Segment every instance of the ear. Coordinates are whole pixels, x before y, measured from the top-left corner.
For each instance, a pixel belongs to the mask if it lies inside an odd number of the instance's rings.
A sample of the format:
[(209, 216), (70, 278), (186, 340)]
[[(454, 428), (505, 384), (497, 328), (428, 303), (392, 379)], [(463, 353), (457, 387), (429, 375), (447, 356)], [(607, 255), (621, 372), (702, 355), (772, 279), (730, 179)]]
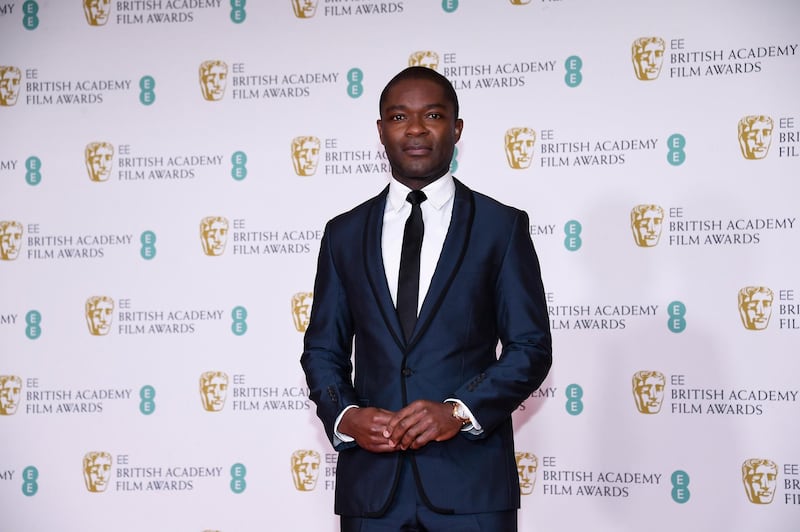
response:
[(463, 120), (459, 118), (459, 119), (456, 120), (454, 129), (455, 137), (455, 142), (457, 143), (460, 139), (461, 134), (463, 129)]
[(384, 144), (383, 140), (383, 136), (382, 123), (381, 119), (376, 120), (376, 124), (380, 141), (382, 145)]

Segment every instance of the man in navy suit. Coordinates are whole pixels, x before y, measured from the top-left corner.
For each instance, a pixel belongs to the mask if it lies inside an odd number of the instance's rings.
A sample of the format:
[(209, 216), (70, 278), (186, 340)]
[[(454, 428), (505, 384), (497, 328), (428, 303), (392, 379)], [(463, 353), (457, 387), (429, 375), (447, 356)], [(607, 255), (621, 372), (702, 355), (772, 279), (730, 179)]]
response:
[[(310, 322), (306, 332), (301, 362), (317, 412), (335, 449), (339, 451), (336, 475), (335, 512), (341, 516), (342, 531), (516, 531), (520, 496), (513, 441), (512, 413), (544, 380), (552, 363), (549, 321), (537, 256), (530, 238), (528, 214), (469, 189), (449, 173), (450, 163), (463, 128), (456, 93), (448, 79), (426, 67), (411, 67), (396, 75), (381, 92), (378, 132), (392, 170), (391, 182), (380, 194), (328, 222), (321, 242)], [(424, 227), (419, 261), (419, 286), (410, 326), (397, 310), (404, 228), (414, 209), (421, 210)]]

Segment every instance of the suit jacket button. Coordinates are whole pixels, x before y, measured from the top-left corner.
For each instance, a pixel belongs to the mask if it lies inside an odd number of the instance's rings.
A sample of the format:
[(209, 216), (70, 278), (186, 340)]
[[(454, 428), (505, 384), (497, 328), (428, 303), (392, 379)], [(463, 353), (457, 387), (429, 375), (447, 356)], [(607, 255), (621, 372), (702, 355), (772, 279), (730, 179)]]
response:
[(410, 377), (413, 373), (413, 371), (409, 368), (403, 368), (401, 374), (405, 377)]

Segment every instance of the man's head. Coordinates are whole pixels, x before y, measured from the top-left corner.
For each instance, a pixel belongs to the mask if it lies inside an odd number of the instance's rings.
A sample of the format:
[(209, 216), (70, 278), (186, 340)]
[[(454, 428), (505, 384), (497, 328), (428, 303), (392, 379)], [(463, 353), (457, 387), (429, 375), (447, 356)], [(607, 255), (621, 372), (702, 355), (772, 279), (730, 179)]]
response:
[(740, 146), (743, 156), (747, 159), (763, 159), (767, 154), (771, 143), (773, 127), (773, 121), (771, 117), (763, 115), (750, 115), (742, 118), (738, 124), (738, 137)]
[(771, 288), (760, 286), (750, 286), (740, 289), (738, 295), (738, 306), (741, 320), (745, 328), (751, 330), (763, 330), (767, 328), (771, 315), (774, 296)]
[(311, 308), (313, 300), (313, 292), (300, 292), (293, 295), (292, 300), (292, 315), (295, 327), (298, 332), (305, 332), (309, 324)]
[(217, 412), (223, 409), (227, 395), (228, 377), (224, 372), (218, 371), (208, 371), (201, 374), (199, 381), (201, 400), (205, 410), (211, 412)]
[(291, 458), (292, 472), (295, 488), (299, 491), (311, 491), (315, 488), (318, 477), (321, 460), (318, 452), (313, 450), (298, 450), (293, 453)]
[(742, 466), (742, 472), (743, 482), (748, 499), (755, 504), (768, 504), (772, 502), (776, 490), (777, 482), (778, 469), (776, 464), (770, 460), (753, 458), (745, 461)]
[(202, 219), (200, 225), (200, 235), (204, 253), (209, 256), (219, 256), (223, 254), (227, 243), (227, 236), (229, 224), (226, 218), (218, 216), (210, 216)]
[(636, 405), (640, 413), (647, 414), (655, 414), (659, 412), (661, 408), (664, 396), (665, 384), (666, 380), (664, 375), (657, 371), (638, 371), (633, 376), (632, 382), (633, 386), (633, 393)]
[(634, 40), (632, 47), (632, 58), (634, 69), (636, 76), (639, 80), (653, 80), (659, 77), (662, 64), (665, 47), (665, 41), (659, 37), (644, 37)]
[(536, 474), (538, 467), (538, 458), (534, 454), (526, 452), (516, 452), (515, 456), (517, 467), (521, 495), (530, 495), (533, 491), (535, 484)]
[(21, 78), (21, 71), (16, 66), (0, 66), (0, 106), (11, 106), (15, 105), (19, 94)]
[(13, 221), (0, 221), (0, 260), (15, 260), (18, 256), (21, 246), (23, 230), (22, 226), (19, 222)]
[(0, 375), (0, 415), (13, 415), (16, 411), (19, 404), (21, 392), (22, 382), (20, 377), (12, 375)]
[(107, 142), (90, 142), (85, 149), (85, 161), (89, 176), (92, 181), (99, 182), (107, 181), (110, 176), (112, 168), (114, 153), (114, 149), (113, 145)]
[(451, 83), (442, 75), (431, 69), (423, 67), (409, 67), (393, 77), (382, 91), (379, 102), (380, 118), (377, 122), (379, 137), (385, 149), (395, 179), (412, 189), (419, 189), (434, 181), (449, 171), (456, 143), (460, 138), (464, 123), (458, 116), (459, 108), (457, 95)]
[(202, 94), (205, 100), (212, 101), (217, 101), (222, 99), (226, 86), (228, 71), (227, 64), (219, 60), (208, 60), (200, 64), (199, 71), (199, 75)]
[(525, 169), (529, 167), (533, 159), (535, 140), (536, 142), (536, 134), (533, 129), (526, 127), (515, 127), (507, 130), (505, 136), (505, 152), (509, 166), (514, 169)]
[(104, 296), (93, 296), (87, 299), (85, 313), (88, 327), (91, 334), (97, 336), (107, 335), (110, 331), (111, 327), (114, 308), (114, 301), (110, 297)]
[(321, 143), (319, 138), (312, 136), (298, 136), (293, 139), (291, 147), (292, 157), (292, 161), (295, 172), (298, 176), (310, 176), (314, 175), (317, 168)]
[(110, 0), (83, 0), (83, 6), (86, 19), (88, 24), (92, 26), (102, 26), (106, 24), (110, 15)]
[(110, 454), (106, 452), (101, 452), (93, 451), (85, 454), (83, 461), (83, 472), (86, 487), (88, 491), (97, 493), (105, 491), (111, 476), (112, 459)]
[(641, 247), (652, 247), (657, 245), (660, 237), (664, 215), (663, 208), (657, 205), (650, 205), (645, 204), (635, 206), (631, 212), (631, 227), (636, 244)]

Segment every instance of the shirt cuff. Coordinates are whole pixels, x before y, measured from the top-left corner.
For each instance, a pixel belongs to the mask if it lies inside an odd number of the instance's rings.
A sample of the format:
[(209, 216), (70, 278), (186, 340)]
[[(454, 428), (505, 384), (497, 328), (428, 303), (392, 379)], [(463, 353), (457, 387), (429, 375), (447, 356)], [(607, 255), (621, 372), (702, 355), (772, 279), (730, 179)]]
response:
[(455, 402), (463, 406), (467, 413), (470, 420), (470, 422), (466, 424), (462, 427), (461, 431), (468, 432), (475, 435), (481, 434), (483, 430), (481, 426), (471, 411), (461, 400), (454, 398), (448, 398), (443, 402)]
[(353, 437), (343, 434), (338, 431), (338, 428), (342, 418), (347, 411), (352, 408), (358, 408), (358, 405), (348, 405), (337, 417), (334, 424), (334, 439), (333, 443), (334, 447), (342, 443), (347, 443), (355, 441)]

